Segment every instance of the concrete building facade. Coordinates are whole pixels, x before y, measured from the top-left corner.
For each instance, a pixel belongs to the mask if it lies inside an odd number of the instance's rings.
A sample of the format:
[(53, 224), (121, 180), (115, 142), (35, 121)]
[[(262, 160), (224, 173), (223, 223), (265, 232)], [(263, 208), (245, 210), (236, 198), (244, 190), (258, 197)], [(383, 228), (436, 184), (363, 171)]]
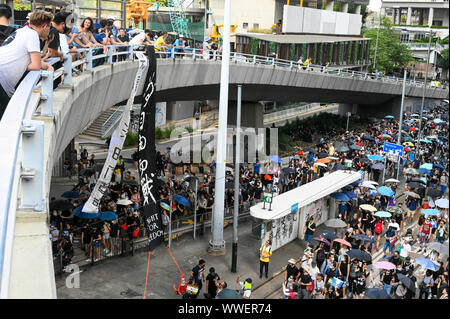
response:
[(415, 25), (440, 26), (449, 26), (449, 0), (382, 0), (381, 13), (390, 17), (393, 24), (404, 25), (408, 26)]

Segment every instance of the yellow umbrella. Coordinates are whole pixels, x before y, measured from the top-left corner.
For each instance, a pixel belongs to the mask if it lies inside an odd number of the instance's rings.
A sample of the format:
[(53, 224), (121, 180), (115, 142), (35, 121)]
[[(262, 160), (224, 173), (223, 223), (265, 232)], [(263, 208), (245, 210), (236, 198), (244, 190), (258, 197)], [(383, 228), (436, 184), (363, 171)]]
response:
[(415, 145), (413, 143), (409, 142), (404, 142), (403, 144), (404, 146), (408, 146), (412, 147)]

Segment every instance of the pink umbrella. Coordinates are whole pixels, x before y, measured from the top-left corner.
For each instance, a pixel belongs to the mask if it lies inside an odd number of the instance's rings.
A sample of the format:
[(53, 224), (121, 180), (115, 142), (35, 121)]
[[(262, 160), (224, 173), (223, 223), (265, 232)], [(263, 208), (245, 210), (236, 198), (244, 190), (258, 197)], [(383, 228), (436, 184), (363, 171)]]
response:
[(347, 247), (352, 247), (352, 245), (347, 241), (341, 238), (336, 238), (338, 239), (333, 240), (344, 245), (349, 246)]
[(381, 261), (374, 263), (374, 266), (378, 268), (383, 269), (391, 270), (396, 269), (396, 267), (393, 263), (386, 261)]

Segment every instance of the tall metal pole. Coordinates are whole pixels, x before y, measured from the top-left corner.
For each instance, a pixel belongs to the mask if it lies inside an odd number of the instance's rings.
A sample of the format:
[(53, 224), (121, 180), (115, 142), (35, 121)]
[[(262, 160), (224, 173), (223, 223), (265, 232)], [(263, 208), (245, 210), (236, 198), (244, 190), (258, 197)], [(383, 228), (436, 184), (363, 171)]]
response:
[[(407, 68), (404, 68), (403, 86), (402, 89), (401, 107), (400, 112), (400, 118), (399, 127), (397, 144), (400, 145), (401, 145), (401, 139), (403, 122), (404, 104), (405, 94), (406, 86)], [(397, 180), (398, 180), (400, 168), (400, 155), (398, 159), (397, 170), (397, 174), (396, 176)]]
[(377, 33), (376, 44), (375, 52), (374, 57), (374, 66), (375, 72), (377, 71), (376, 68), (376, 63), (377, 55), (378, 45), (379, 35), (381, 23), (381, 12), (379, 15), (379, 20)]
[(432, 35), (433, 34), (431, 29), (430, 27), (429, 39), (427, 56), (427, 60), (425, 78), (424, 87), (422, 93), (422, 97), (420, 115), (419, 129), (418, 140), (417, 144), (416, 151), (419, 156), (420, 153), (419, 151), (420, 147), (420, 141), (422, 133), (422, 120), (424, 105), (424, 101), (427, 88), (428, 72), (428, 68), (430, 61), (430, 49), (431, 45)]
[(215, 189), (215, 201), (213, 215), (214, 213), (212, 228), (212, 238), (209, 243), (209, 252), (214, 253), (225, 253), (225, 242), (223, 238), (224, 211), (225, 189), (225, 172), (226, 158), (227, 136), (228, 91), (229, 81), (230, 46), (230, 27), (231, 5), (231, 0), (225, 0), (224, 21), (223, 46), (223, 56), (221, 66), (220, 96), (219, 101), (219, 122), (217, 138), (216, 172)]
[(196, 230), (197, 222), (196, 224), (197, 214), (197, 205), (198, 201), (197, 198), (198, 192), (197, 194), (198, 184), (198, 179), (196, 179), (195, 193), (194, 210), (194, 224), (193, 235), (193, 239), (197, 238), (196, 237)]
[(237, 100), (237, 106), (236, 129), (236, 153), (235, 162), (234, 201), (233, 229), (232, 259), (231, 272), (236, 273), (237, 259), (238, 237), (238, 225), (239, 203), (239, 191), (240, 169), (240, 132), (241, 114), (242, 92), (242, 85), (238, 85)]

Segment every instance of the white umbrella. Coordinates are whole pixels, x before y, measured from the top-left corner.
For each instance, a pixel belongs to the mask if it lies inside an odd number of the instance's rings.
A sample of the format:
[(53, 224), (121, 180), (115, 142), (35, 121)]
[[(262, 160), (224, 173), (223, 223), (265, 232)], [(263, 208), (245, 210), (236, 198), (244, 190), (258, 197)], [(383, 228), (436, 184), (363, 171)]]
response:
[(360, 186), (360, 187), (364, 187), (375, 190), (377, 188), (374, 185), (366, 181), (364, 181)]
[(376, 185), (378, 186), (379, 184), (377, 182), (373, 181), (366, 181), (366, 182), (371, 184)]
[(407, 191), (402, 195), (404, 195), (415, 198), (421, 198), (419, 197), (421, 196), (416, 193), (408, 191)]
[(314, 165), (325, 167), (327, 167), (327, 165), (323, 163), (319, 163), (321, 162), (317, 163), (314, 163)]
[(125, 205), (123, 206), (129, 205), (134, 203), (130, 200), (128, 199), (121, 199), (117, 201), (117, 204), (120, 205)]
[(440, 198), (442, 199), (439, 199), (435, 201), (435, 205), (441, 208), (447, 208), (448, 210), (449, 206), (449, 200), (444, 198)]
[(399, 183), (400, 181), (396, 179), (392, 178), (385, 181), (387, 183)]
[(332, 156), (328, 156), (329, 159), (333, 160), (337, 160), (340, 158)]
[(364, 210), (368, 210), (369, 211), (374, 212), (378, 211), (378, 209), (371, 205), (367, 204), (362, 204), (364, 205), (360, 205), (359, 207)]

